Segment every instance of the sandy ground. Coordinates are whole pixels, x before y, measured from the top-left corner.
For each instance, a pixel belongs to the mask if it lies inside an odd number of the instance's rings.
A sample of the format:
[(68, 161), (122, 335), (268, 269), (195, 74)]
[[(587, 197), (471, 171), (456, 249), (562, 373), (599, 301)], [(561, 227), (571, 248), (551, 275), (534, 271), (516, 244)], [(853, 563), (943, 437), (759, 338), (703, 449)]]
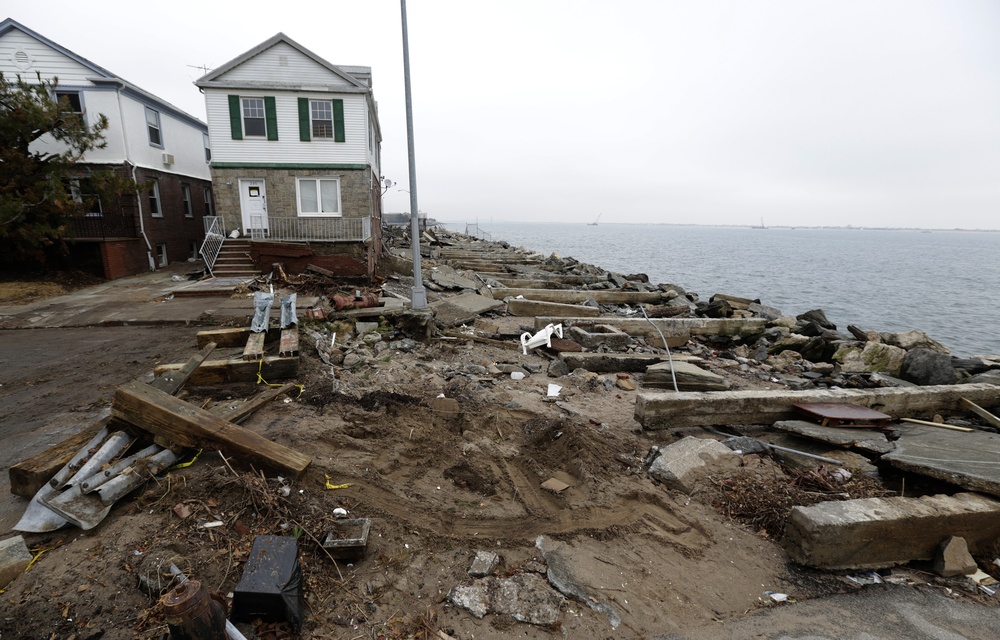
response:
[[(785, 593), (801, 601), (860, 589), (841, 576), (791, 566), (773, 537), (719, 515), (711, 482), (692, 496), (669, 492), (645, 475), (641, 460), (652, 444), (665, 445), (685, 433), (641, 432), (632, 417), (636, 392), (618, 387), (616, 375), (545, 377), (546, 358), (457, 339), (422, 344), (412, 352), (351, 346), (367, 359), (354, 369), (326, 366), (304, 342), (298, 379), (303, 393), (280, 398), (255, 414), (242, 426), (312, 456), (312, 465), (296, 480), (263, 474), (211, 451), (120, 502), (102, 524), (87, 532), (70, 527), (51, 534), (24, 536), (39, 561), (2, 594), (1, 638), (162, 638), (168, 631), (156, 599), (170, 584), (163, 571), (171, 562), (224, 597), (234, 590), (257, 534), (299, 535), (306, 615), (298, 638), (441, 638), (439, 631), (463, 640), (496, 637), (600, 639), (609, 638), (712, 637), (721, 625), (773, 607), (765, 591)], [(134, 379), (149, 380), (155, 364), (184, 361), (196, 352), (196, 327), (97, 327), (76, 329), (3, 331), (0, 335), (0, 429), (4, 468), (53, 444), (106, 412), (116, 387)], [(523, 623), (510, 614), (476, 617), (448, 601), (449, 591), (472, 582), (467, 572), (477, 551), (494, 551), (503, 559), (496, 575), (544, 574), (555, 555), (586, 596), (563, 599), (559, 621), (545, 626)], [(317, 543), (335, 526), (334, 508), (374, 520), (367, 553), (359, 562), (334, 564)], [(255, 385), (186, 386), (183, 398), (198, 405), (248, 397), (258, 390)], [(784, 472), (767, 458), (751, 458), (740, 472), (775, 479)], [(0, 523), (8, 533), (27, 502), (10, 496), (2, 501)], [(481, 372), (507, 362), (539, 371), (521, 380)], [(242, 627), (250, 638), (295, 638), (287, 626)], [(550, 477), (571, 485), (559, 495), (539, 488)], [(550, 382), (563, 386), (557, 403), (545, 396)], [(178, 518), (176, 506), (184, 505), (191, 515)]]

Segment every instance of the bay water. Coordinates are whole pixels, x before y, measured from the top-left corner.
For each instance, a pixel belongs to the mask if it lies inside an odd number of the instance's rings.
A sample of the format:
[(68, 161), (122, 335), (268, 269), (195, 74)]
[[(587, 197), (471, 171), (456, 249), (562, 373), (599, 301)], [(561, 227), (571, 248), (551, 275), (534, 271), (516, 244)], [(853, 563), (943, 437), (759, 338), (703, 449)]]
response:
[[(1000, 308), (1000, 232), (849, 229), (723, 227), (652, 224), (481, 223), (468, 226), (469, 232), (545, 254), (553, 253), (623, 274), (646, 273), (652, 283), (673, 283), (698, 294), (704, 301), (717, 292), (754, 299), (792, 316), (817, 307), (843, 332), (850, 323), (864, 330), (891, 331), (922, 330), (960, 356), (1000, 354), (1000, 332), (997, 319)], [(444, 224), (449, 230), (466, 232), (467, 224)]]

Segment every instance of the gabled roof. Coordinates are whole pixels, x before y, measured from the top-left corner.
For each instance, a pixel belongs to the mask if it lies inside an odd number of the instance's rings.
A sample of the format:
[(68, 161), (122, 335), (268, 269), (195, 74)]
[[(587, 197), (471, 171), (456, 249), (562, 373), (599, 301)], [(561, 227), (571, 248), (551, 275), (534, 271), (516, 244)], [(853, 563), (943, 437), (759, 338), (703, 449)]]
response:
[(107, 70), (10, 18), (0, 21), (0, 38), (12, 30), (17, 30), (47, 46), (93, 72), (94, 77), (87, 79), (96, 84), (117, 84), (122, 88), (122, 92), (140, 101), (148, 104), (179, 119), (187, 122), (202, 130), (207, 131), (207, 124), (158, 97), (119, 77)]
[(287, 36), (280, 32), (274, 36), (195, 81), (195, 85), (199, 87), (215, 87), (234, 86), (221, 79), (225, 74), (280, 43), (288, 45), (347, 82), (348, 84), (342, 87), (338, 87), (337, 91), (349, 93), (366, 93), (370, 91), (370, 87), (343, 68), (332, 64)]

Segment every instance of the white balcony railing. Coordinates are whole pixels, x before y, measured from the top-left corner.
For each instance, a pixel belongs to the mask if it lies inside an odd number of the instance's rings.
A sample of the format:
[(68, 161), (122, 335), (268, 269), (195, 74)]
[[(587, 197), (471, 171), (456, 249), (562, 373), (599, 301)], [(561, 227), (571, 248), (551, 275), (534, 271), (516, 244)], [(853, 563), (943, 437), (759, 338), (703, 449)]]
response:
[(223, 217), (217, 216), (204, 216), (203, 221), (205, 229), (205, 238), (199, 252), (203, 259), (210, 273), (213, 273), (213, 268), (220, 251), (226, 235)]
[(257, 240), (335, 242), (362, 242), (371, 238), (371, 218), (291, 217), (267, 217), (259, 215), (251, 215), (251, 226), (248, 232), (251, 238)]

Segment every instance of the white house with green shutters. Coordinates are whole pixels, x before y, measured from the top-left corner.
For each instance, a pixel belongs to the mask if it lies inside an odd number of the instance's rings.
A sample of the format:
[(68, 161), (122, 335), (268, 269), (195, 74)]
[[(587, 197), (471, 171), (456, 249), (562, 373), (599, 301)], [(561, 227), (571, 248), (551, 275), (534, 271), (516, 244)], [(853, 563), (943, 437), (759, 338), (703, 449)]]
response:
[[(333, 256), (325, 262), (340, 271), (350, 270), (344, 259), (363, 260), (367, 274), (373, 273), (381, 243), (380, 132), (370, 67), (335, 66), (280, 32), (273, 37), (195, 81), (205, 95), (209, 133), (212, 147), (211, 171), (221, 229), (227, 235), (235, 229), (252, 240), (254, 258), (267, 267), (268, 260), (281, 261), (294, 271), (299, 257), (319, 267), (324, 260), (315, 256)], [(297, 249), (280, 245), (297, 244)]]

